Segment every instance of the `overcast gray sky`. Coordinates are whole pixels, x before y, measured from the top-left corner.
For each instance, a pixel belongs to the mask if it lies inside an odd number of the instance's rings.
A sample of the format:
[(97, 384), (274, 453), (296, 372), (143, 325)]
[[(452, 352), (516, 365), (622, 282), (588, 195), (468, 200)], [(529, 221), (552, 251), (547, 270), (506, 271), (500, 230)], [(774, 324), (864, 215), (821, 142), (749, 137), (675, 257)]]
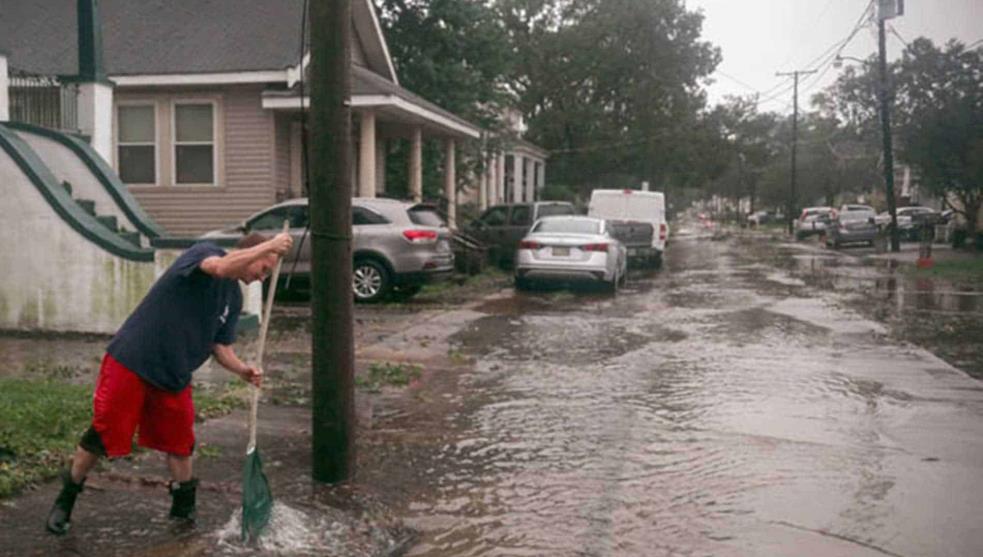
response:
[[(722, 49), (723, 60), (714, 76), (715, 82), (708, 90), (711, 104), (722, 100), (724, 95), (743, 95), (761, 92), (761, 109), (790, 113), (792, 93), (778, 83), (788, 78), (777, 78), (774, 72), (820, 68), (820, 74), (800, 77), (800, 106), (814, 92), (835, 80), (838, 70), (811, 63), (831, 46), (847, 38), (869, 0), (685, 0), (688, 9), (701, 9), (705, 14), (704, 37)], [(983, 38), (983, 0), (905, 0), (905, 15), (889, 21), (906, 42), (920, 36), (929, 37), (938, 44), (954, 37), (968, 44)], [(871, 25), (861, 30), (843, 50), (843, 55), (864, 58), (877, 50), (876, 26)], [(887, 44), (890, 57), (897, 56), (904, 47), (900, 39), (892, 34), (889, 27)]]

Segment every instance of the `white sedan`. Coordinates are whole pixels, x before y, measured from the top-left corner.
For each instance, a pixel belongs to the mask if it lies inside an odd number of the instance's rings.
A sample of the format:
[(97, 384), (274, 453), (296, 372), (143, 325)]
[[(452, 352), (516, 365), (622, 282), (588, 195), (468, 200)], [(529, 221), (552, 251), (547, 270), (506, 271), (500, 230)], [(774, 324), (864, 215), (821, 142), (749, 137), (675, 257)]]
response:
[(528, 289), (533, 283), (546, 282), (569, 284), (577, 282), (600, 283), (613, 292), (625, 281), (627, 270), (627, 254), (625, 246), (610, 234), (605, 220), (581, 216), (555, 216), (542, 218), (534, 223), (529, 232), (520, 242), (515, 265), (515, 285), (518, 290)]

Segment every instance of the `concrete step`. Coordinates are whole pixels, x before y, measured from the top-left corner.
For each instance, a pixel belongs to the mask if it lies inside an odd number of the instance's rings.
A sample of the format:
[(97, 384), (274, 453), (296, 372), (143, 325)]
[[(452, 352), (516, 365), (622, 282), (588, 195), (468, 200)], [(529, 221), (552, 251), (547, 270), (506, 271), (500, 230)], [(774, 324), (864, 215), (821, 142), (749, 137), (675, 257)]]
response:
[(117, 220), (116, 216), (106, 215), (100, 215), (95, 217), (99, 222), (103, 224), (108, 228), (114, 233), (118, 231), (118, 227)]
[(131, 231), (121, 231), (120, 234), (123, 238), (138, 247), (140, 246), (140, 242), (141, 238), (139, 232)]
[(95, 201), (87, 199), (76, 199), (76, 203), (86, 212), (95, 217)]

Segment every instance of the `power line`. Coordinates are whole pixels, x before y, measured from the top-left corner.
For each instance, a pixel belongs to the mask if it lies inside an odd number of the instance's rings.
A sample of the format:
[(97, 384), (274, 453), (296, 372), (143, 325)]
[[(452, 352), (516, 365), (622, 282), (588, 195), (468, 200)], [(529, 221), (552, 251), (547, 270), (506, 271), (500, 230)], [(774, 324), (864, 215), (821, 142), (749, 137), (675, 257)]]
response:
[(893, 25), (890, 25), (890, 29), (891, 33), (903, 43), (906, 48), (910, 46), (908, 41), (905, 40), (896, 29)]
[[(806, 67), (815, 67), (814, 71), (810, 72), (817, 75), (806, 79), (811, 83), (803, 84), (803, 92), (807, 92), (813, 89), (817, 84), (821, 83), (822, 79), (829, 70), (835, 60), (856, 36), (860, 29), (866, 26), (864, 22), (874, 4), (874, 0), (871, 0), (865, 7), (846, 38), (835, 43), (824, 51), (820, 56), (812, 60)], [(787, 87), (782, 91), (764, 99), (760, 102), (769, 102), (787, 93), (792, 87)], [(781, 111), (787, 110), (790, 105), (786, 104)]]
[(760, 92), (754, 87), (748, 84), (740, 79), (721, 70), (717, 68), (716, 73), (728, 79), (737, 84), (742, 86), (751, 91), (755, 93), (760, 94)]

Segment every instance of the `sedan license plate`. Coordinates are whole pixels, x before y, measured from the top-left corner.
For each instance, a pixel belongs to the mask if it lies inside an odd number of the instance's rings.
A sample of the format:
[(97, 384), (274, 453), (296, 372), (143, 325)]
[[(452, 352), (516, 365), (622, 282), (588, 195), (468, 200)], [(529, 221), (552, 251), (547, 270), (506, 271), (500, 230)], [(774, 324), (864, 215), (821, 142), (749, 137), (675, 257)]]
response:
[(441, 253), (445, 253), (449, 251), (450, 251), (449, 244), (446, 240), (440, 240), (437, 245), (437, 251)]
[(552, 247), (552, 256), (559, 256), (566, 257), (570, 255), (570, 247)]

